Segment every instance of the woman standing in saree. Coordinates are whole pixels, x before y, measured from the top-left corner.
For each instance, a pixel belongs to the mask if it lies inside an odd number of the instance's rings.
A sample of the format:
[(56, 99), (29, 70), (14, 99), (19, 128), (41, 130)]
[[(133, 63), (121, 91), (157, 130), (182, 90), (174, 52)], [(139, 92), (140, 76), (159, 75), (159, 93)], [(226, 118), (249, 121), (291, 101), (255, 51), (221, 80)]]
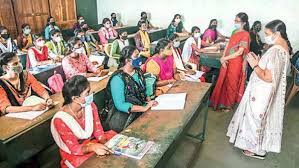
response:
[(232, 36), (225, 50), (223, 55), (220, 60), (222, 65), (220, 71), (217, 83), (210, 99), (211, 106), (215, 109), (222, 109), (226, 112), (230, 112), (234, 104), (239, 103), (241, 99), (245, 89), (246, 73), (245, 74), (246, 66), (247, 62), (243, 58), (249, 51), (250, 37), (249, 32), (249, 28), (248, 17), (246, 13), (238, 13), (235, 19), (235, 27), (237, 28), (237, 32)]
[(248, 54), (247, 59), (250, 65), (254, 70), (251, 76), (247, 87), (239, 106), (232, 119), (229, 125), (227, 135), (230, 137), (229, 142), (233, 143), (235, 147), (242, 149), (244, 154), (248, 156), (260, 159), (264, 159), (266, 152), (274, 152), (279, 153), (281, 149), (281, 143), (285, 100), (286, 78), (287, 71), (289, 64), (289, 57), (292, 52), (292, 48), (287, 36), (285, 24), (279, 20), (275, 20), (265, 25), (265, 42), (272, 47), (260, 58), (253, 53)]

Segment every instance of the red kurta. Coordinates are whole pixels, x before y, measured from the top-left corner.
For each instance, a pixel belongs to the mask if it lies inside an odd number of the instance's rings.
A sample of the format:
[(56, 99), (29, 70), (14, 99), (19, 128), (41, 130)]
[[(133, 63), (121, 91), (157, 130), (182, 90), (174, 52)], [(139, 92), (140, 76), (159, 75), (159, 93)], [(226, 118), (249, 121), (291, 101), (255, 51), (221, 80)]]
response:
[(243, 95), (245, 89), (246, 73), (243, 69), (243, 67), (245, 64), (243, 57), (245, 55), (249, 52), (250, 36), (247, 31), (241, 31), (243, 32), (238, 32), (233, 35), (230, 40), (226, 50), (225, 56), (232, 54), (239, 50), (240, 47), (244, 48), (243, 54), (233, 59), (229, 60), (228, 59), (227, 68), (221, 67), (218, 79), (214, 90), (210, 99), (210, 104), (214, 109), (218, 109), (222, 107), (232, 107), (235, 103), (239, 103)]
[[(88, 139), (83, 140), (79, 139), (75, 136), (71, 130), (61, 119), (57, 118), (54, 121), (54, 125), (61, 138), (63, 141), (67, 146), (71, 152), (71, 154), (69, 154), (60, 149), (61, 161), (61, 167), (64, 168), (68, 168), (65, 164), (66, 160), (67, 161), (73, 165), (71, 166), (77, 167), (94, 154), (94, 152), (88, 153), (89, 154), (84, 154), (82, 150), (82, 146), (89, 143), (96, 143), (98, 139), (102, 136), (109, 140), (110, 139), (117, 134), (116, 132), (112, 131), (104, 132), (98, 115), (98, 111), (96, 105), (92, 103), (92, 108), (94, 121), (94, 125), (92, 137)], [(85, 115), (83, 115), (83, 117), (79, 119), (74, 118), (76, 119), (76, 120), (83, 129), (85, 129)]]

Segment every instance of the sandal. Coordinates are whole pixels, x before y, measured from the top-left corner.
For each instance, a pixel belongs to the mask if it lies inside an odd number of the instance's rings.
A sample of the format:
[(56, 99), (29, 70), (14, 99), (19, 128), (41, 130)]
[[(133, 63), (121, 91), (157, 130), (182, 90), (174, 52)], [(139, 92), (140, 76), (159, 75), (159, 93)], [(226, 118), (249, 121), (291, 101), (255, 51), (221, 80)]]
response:
[(249, 151), (243, 150), (242, 149), (242, 153), (247, 156), (250, 157), (258, 159), (263, 160), (265, 159), (265, 155), (261, 156), (263, 155), (258, 155), (254, 153), (250, 152), (249, 154)]

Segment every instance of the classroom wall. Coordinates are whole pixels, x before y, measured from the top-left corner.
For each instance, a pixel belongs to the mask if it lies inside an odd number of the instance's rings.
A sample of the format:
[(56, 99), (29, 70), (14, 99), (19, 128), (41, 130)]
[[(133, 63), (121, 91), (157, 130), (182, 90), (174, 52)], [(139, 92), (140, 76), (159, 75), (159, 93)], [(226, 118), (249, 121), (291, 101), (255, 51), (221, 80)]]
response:
[[(178, 13), (182, 14), (184, 18), (184, 26), (189, 32), (193, 25), (199, 26), (203, 32), (207, 27), (211, 18), (217, 18), (219, 21), (219, 31), (226, 35), (230, 35), (233, 29), (235, 15), (239, 12), (246, 12), (249, 16), (250, 25), (256, 20), (260, 20), (265, 24), (270, 21), (276, 19), (281, 19), (286, 23), (288, 36), (294, 48), (299, 49), (299, 28), (297, 18), (299, 16), (299, 12), (298, 8), (299, 4), (299, 0), (227, 0), (223, 1), (219, 0), (97, 0), (98, 21), (101, 23), (104, 17), (110, 17), (110, 12), (115, 12), (119, 14), (122, 22), (126, 25), (136, 25), (138, 20), (139, 20), (141, 11), (145, 11), (150, 13), (150, 20), (154, 26), (167, 27), (175, 14)], [(261, 33), (262, 37), (263, 33)]]

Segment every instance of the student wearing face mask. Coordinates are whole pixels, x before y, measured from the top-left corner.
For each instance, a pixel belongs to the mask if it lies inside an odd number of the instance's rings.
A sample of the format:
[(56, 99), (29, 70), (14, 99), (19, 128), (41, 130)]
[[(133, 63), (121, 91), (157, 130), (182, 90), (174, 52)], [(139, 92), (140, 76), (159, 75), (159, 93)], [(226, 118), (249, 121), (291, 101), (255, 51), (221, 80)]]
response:
[(148, 30), (146, 26), (146, 22), (142, 21), (143, 22), (139, 22), (139, 30), (136, 34), (134, 38), (135, 40), (136, 46), (139, 51), (141, 56), (142, 56), (143, 63), (151, 56), (150, 53), (151, 42), (150, 39), (149, 35), (147, 31)]
[(210, 22), (208, 29), (207, 28), (203, 34), (202, 39), (202, 45), (203, 47), (207, 47), (212, 45), (217, 42), (224, 41), (224, 40), (229, 38), (230, 37), (226, 37), (221, 34), (217, 29), (218, 23), (217, 19), (212, 19)]
[(45, 37), (45, 40), (50, 40), (50, 31), (54, 29), (60, 30), (60, 28), (56, 25), (55, 20), (51, 15), (47, 20), (47, 24), (44, 31), (45, 35), (44, 33)]
[[(44, 88), (35, 78), (35, 77), (26, 71), (23, 71), (23, 68), (18, 57), (15, 53), (10, 52), (6, 52), (1, 54), (0, 59), (0, 64), (5, 73), (4, 75), (0, 77), (0, 95), (1, 93), (0, 100), (0, 116), (9, 113), (25, 112), (34, 111), (40, 111), (52, 106), (53, 102), (48, 93)], [(36, 105), (30, 106), (22, 106), (25, 99), (34, 95), (40, 97), (45, 100), (44, 102)]]
[(111, 50), (111, 54), (114, 58), (119, 59), (120, 57), (121, 52), (124, 47), (129, 46), (129, 42), (127, 38), (128, 35), (126, 31), (123, 31), (119, 33), (119, 35), (118, 39), (115, 40), (112, 44)]
[(239, 103), (243, 95), (245, 89), (246, 73), (246, 69), (247, 63), (244, 57), (249, 51), (250, 40), (249, 29), (248, 14), (240, 12), (242, 13), (237, 14), (235, 18), (235, 27), (237, 30), (233, 35), (230, 40), (224, 51), (223, 56), (219, 59), (222, 65), (220, 69), (219, 76), (214, 90), (210, 99), (211, 106), (215, 109), (221, 109), (225, 112), (230, 112), (235, 104)]
[(171, 49), (172, 45), (171, 41), (170, 41), (166, 39), (162, 39), (160, 40), (159, 40), (156, 47), (155, 48), (155, 52), (156, 54), (149, 59), (147, 61), (144, 66), (145, 71), (149, 73), (154, 74), (157, 78), (158, 80), (156, 84), (157, 88), (156, 90), (156, 94), (157, 96), (161, 94), (165, 93), (170, 89), (169, 84), (173, 84), (176, 80), (180, 80), (180, 77), (178, 72), (177, 71), (173, 56), (172, 55), (172, 51)]
[(56, 55), (53, 57), (56, 57), (56, 61), (61, 62), (62, 59), (65, 55), (65, 48), (62, 35), (60, 31), (58, 30), (54, 29), (50, 32), (51, 40), (47, 42), (46, 41), (46, 46), (48, 47), (50, 54)]
[(142, 11), (140, 17), (141, 15), (141, 17), (137, 24), (138, 27), (140, 24), (140, 22), (145, 22), (147, 30), (148, 29), (155, 29), (158, 27), (154, 27), (150, 22), (148, 19), (147, 13), (143, 11), (143, 13)]
[(141, 115), (148, 110), (158, 102), (152, 101), (147, 101), (151, 99), (148, 99), (146, 93), (146, 89), (145, 78), (142, 72), (139, 67), (141, 65), (141, 61), (138, 50), (133, 46), (128, 46), (123, 48), (119, 61), (119, 66), (117, 71), (113, 73), (107, 85), (107, 94), (110, 101), (109, 103), (106, 103), (106, 107), (110, 110), (107, 117), (106, 122), (109, 127), (116, 132), (120, 132), (128, 126)]
[(109, 44), (107, 43), (111, 42), (117, 38), (118, 34), (114, 28), (112, 27), (111, 22), (109, 18), (104, 18), (102, 23), (103, 25), (103, 27), (99, 30), (98, 34), (100, 39), (101, 44), (104, 45)]
[(50, 52), (48, 47), (45, 45), (45, 41), (43, 37), (39, 34), (35, 35), (34, 34), (34, 39), (33, 44), (34, 44), (28, 51), (27, 55), (26, 68), (31, 69), (29, 68), (36, 67), (41, 65), (45, 65), (54, 63), (54, 61), (58, 61), (59, 58), (54, 54)]
[(175, 16), (174, 14), (174, 17), (172, 21), (168, 27), (166, 35), (167, 40), (168, 39), (175, 34), (179, 36), (189, 36), (190, 33), (186, 31), (186, 30), (183, 25), (183, 22), (181, 20), (181, 16), (180, 14), (176, 14)]
[[(262, 25), (260, 21), (255, 21), (252, 26), (250, 30), (250, 51), (256, 54), (257, 55), (261, 56), (263, 50), (266, 46), (261, 40), (259, 33), (261, 31)], [(248, 81), (253, 70), (252, 69), (250, 66), (247, 66), (247, 79)]]
[(200, 60), (200, 53), (204, 52), (207, 50), (201, 48), (201, 41), (202, 41), (200, 37), (201, 35), (199, 27), (195, 26), (193, 28), (192, 26), (191, 32), (192, 36), (187, 39), (184, 45), (182, 55), (183, 62), (186, 64), (190, 64), (196, 65), (196, 69), (199, 70), (206, 72), (210, 71), (209, 70), (209, 68), (204, 66), (200, 66), (199, 62)]
[(274, 20), (265, 25), (265, 42), (271, 46), (261, 58), (252, 52), (247, 55), (247, 60), (254, 71), (251, 76), (243, 97), (229, 125), (227, 135), (230, 137), (229, 142), (234, 144), (234, 146), (242, 150), (242, 153), (247, 156), (259, 159), (265, 159), (267, 152), (271, 152), (280, 153), (281, 149), (282, 134), (283, 128), (283, 120), (285, 105), (285, 97), (287, 81), (288, 68), (290, 64), (290, 56), (292, 53), (292, 48), (287, 35), (285, 23), (280, 20)]
[(11, 38), (7, 28), (3, 26), (0, 26), (0, 54), (3, 53), (8, 52), (12, 52), (16, 53), (17, 51), (17, 47), (15, 43)]
[(76, 75), (83, 75), (86, 77), (103, 76), (108, 74), (108, 71), (100, 68), (98, 68), (91, 63), (88, 58), (84, 53), (84, 46), (81, 41), (78, 37), (72, 37), (68, 42), (66, 57), (63, 58), (62, 63), (62, 67), (64, 72), (67, 79), (69, 79)]
[(118, 19), (117, 21), (117, 17), (116, 13), (111, 13), (111, 18), (112, 26), (115, 27), (122, 27), (123, 25)]
[(84, 21), (85, 23), (85, 20), (83, 16), (82, 15), (78, 15), (77, 17), (77, 21), (73, 26), (73, 30), (76, 31), (77, 29), (81, 29), (81, 25)]
[(33, 44), (33, 39), (30, 26), (30, 25), (26, 23), (21, 26), (22, 30), (22, 32), (17, 38), (17, 43), (19, 50), (24, 51), (22, 52), (26, 52)]
[(116, 132), (112, 131), (104, 132), (98, 113), (98, 110), (96, 106), (93, 102), (93, 93), (91, 93), (90, 84), (85, 76), (78, 75), (65, 82), (62, 91), (64, 102), (60, 110), (53, 116), (51, 123), (51, 132), (54, 139), (59, 148), (60, 152), (61, 160), (60, 164), (62, 168), (79, 167), (82, 163), (95, 154), (102, 156), (112, 154), (112, 151), (108, 147), (104, 145), (107, 141), (117, 134)]

